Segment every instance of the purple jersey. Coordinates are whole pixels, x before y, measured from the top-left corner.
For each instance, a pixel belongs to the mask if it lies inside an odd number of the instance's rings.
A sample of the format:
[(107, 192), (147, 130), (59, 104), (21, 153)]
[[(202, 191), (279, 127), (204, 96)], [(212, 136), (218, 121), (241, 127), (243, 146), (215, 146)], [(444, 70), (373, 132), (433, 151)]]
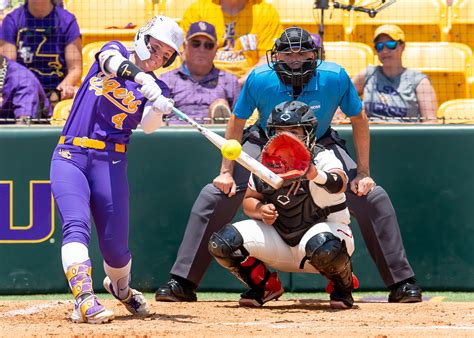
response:
[[(0, 67), (4, 73), (4, 79), (3, 88), (0, 88), (1, 92), (0, 97), (0, 123), (2, 123), (1, 119), (6, 118), (10, 119), (17, 118), (21, 116), (27, 116), (34, 118), (43, 116), (52, 116), (52, 111), (51, 106), (41, 85), (33, 73), (23, 66), (6, 58), (0, 58)], [(5, 62), (6, 69), (3, 71), (3, 62)]]
[[(128, 144), (132, 130), (136, 129), (141, 120), (145, 105), (148, 100), (139, 92), (140, 85), (131, 81), (105, 74), (101, 70), (97, 59), (90, 69), (74, 99), (70, 115), (62, 131), (62, 135), (69, 136), (83, 137), (115, 143)], [(98, 54), (103, 51), (112, 49), (117, 50), (128, 60), (130, 53), (123, 44), (117, 41), (111, 41), (104, 46)], [(159, 80), (151, 71), (149, 74), (155, 78), (164, 96), (169, 96), (169, 90), (165, 83)]]
[(0, 30), (0, 39), (17, 46), (17, 62), (27, 67), (37, 76), (45, 90), (55, 89), (67, 74), (67, 68), (65, 60), (65, 47), (81, 36), (75, 16), (61, 7), (55, 6), (49, 15), (40, 19), (33, 16), (28, 10), (26, 5), (23, 5), (11, 12), (4, 18), (2, 26)]

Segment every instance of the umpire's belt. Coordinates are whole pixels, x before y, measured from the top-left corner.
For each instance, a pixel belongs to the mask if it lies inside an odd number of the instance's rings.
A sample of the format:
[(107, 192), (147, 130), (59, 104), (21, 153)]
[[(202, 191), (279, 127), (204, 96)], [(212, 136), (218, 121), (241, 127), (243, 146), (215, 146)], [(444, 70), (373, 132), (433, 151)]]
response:
[(61, 136), (59, 140), (59, 144), (71, 144), (78, 147), (85, 148), (89, 148), (101, 150), (106, 150), (124, 153), (126, 152), (126, 145), (124, 144), (113, 143), (87, 138), (89, 137), (75, 137)]

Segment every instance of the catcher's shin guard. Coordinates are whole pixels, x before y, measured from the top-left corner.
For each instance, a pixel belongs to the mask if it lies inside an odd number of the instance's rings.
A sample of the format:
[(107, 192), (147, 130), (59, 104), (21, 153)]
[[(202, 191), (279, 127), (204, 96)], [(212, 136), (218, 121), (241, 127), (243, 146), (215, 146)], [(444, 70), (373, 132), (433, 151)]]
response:
[(352, 295), (352, 291), (354, 288), (354, 284), (351, 261), (345, 243), (331, 233), (327, 232), (323, 232), (312, 237), (306, 244), (306, 253), (309, 261), (320, 273), (331, 281), (333, 285), (333, 289), (330, 296), (331, 300), (331, 307), (338, 308), (349, 308), (353, 306), (354, 301)]
[(129, 289), (127, 297), (123, 299), (118, 298), (113, 290), (111, 282), (108, 276), (106, 276), (103, 281), (103, 285), (107, 292), (108, 292), (121, 302), (131, 314), (138, 316), (147, 316), (151, 314), (148, 303), (142, 293), (136, 290), (129, 287)]
[(74, 322), (83, 323), (97, 324), (109, 322), (114, 318), (113, 312), (108, 310), (102, 305), (99, 302), (93, 290), (92, 284), (90, 260), (69, 266), (66, 275), (69, 285), (75, 299), (73, 312), (70, 319)]

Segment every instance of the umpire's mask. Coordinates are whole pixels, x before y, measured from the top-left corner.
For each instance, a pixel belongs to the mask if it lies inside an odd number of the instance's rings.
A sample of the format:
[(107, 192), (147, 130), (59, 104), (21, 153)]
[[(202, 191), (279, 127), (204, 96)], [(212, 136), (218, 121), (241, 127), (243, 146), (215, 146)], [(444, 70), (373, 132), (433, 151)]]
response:
[[(267, 51), (267, 63), (277, 74), (280, 80), (285, 84), (300, 88), (307, 84), (311, 79), (315, 70), (319, 64), (320, 48), (314, 43), (313, 39), (309, 33), (301, 28), (297, 27), (290, 27), (285, 30), (280, 37), (276, 40), (272, 50)], [(284, 54), (289, 55), (293, 53), (297, 54), (303, 52), (309, 52), (308, 56), (305, 60), (291, 61), (283, 61), (285, 58)]]

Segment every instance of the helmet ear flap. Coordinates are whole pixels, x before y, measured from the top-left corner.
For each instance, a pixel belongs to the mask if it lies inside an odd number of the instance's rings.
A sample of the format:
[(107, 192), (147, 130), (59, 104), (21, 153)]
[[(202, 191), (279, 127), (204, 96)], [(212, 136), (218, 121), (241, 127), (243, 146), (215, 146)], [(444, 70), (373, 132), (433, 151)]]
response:
[(166, 68), (172, 65), (176, 58), (178, 54), (176, 53), (178, 52), (174, 52), (172, 56), (169, 59), (169, 60), (161, 67)]

